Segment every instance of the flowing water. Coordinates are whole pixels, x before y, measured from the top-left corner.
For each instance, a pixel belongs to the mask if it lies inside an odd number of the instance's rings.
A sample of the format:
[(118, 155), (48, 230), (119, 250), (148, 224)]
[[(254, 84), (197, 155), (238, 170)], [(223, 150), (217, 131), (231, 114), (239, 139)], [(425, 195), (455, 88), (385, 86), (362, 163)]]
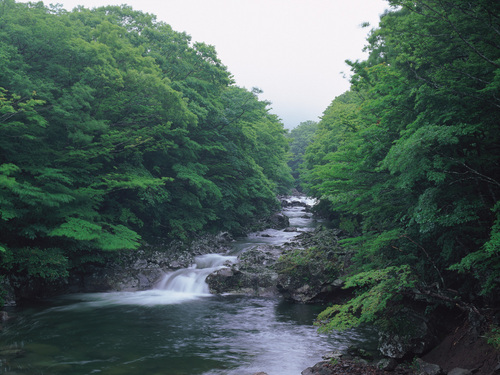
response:
[[(250, 375), (263, 370), (270, 375), (293, 375), (321, 360), (321, 355), (332, 350), (344, 350), (349, 346), (367, 342), (372, 334), (361, 330), (325, 335), (318, 334), (312, 323), (321, 306), (291, 304), (279, 299), (224, 295), (220, 296), (209, 295), (205, 279), (208, 274), (230, 262), (236, 262), (236, 254), (258, 243), (281, 244), (293, 238), (298, 232), (267, 230), (236, 242), (232, 255), (211, 254), (198, 257), (192, 267), (165, 275), (155, 289), (149, 291), (81, 294), (65, 296), (45, 302), (43, 306), (22, 309), (12, 312), (17, 317), (8, 323), (0, 333), (0, 355), (7, 353), (8, 360), (0, 361), (0, 374), (35, 374), (172, 375)], [(292, 225), (303, 231), (312, 229), (315, 225), (312, 219), (306, 217), (302, 207), (293, 207), (286, 210)]]

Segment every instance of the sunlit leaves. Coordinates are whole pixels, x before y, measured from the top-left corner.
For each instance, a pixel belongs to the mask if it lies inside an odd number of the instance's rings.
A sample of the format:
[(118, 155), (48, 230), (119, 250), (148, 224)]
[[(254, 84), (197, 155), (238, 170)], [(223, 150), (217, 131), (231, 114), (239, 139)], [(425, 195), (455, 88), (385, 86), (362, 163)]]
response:
[[(500, 134), (498, 130), (499, 102), (494, 90), (498, 89), (499, 65), (498, 17), (499, 5), (488, 1), (471, 2), (467, 1), (445, 2), (434, 0), (416, 1), (390, 1), (396, 8), (382, 17), (379, 29), (372, 31), (366, 49), (370, 54), (366, 61), (348, 62), (353, 71), (351, 90), (358, 94), (358, 100), (348, 96), (335, 98), (317, 127), (316, 137), (306, 153), (304, 178), (308, 191), (321, 199), (321, 205), (338, 224), (347, 223), (353, 238), (344, 241), (344, 245), (355, 252), (351, 272), (367, 272), (360, 275), (376, 275), (389, 264), (409, 268), (422, 285), (456, 286), (462, 298), (478, 303), (498, 303), (498, 293), (493, 292), (498, 286), (498, 198), (500, 194)], [(336, 323), (330, 326), (343, 328), (363, 322), (377, 320), (382, 310), (372, 310), (376, 305), (385, 306), (391, 295), (392, 284), (398, 285), (395, 274), (389, 273), (387, 283), (381, 281), (343, 307), (337, 306), (324, 313)], [(479, 293), (487, 299), (481, 300), (470, 297)], [(456, 273), (449, 270), (462, 272), (467, 279)]]
[[(151, 15), (123, 6), (110, 6), (91, 10), (80, 7), (71, 12), (38, 3), (34, 5), (9, 2), (0, 11), (3, 27), (0, 31), (0, 198), (1, 268), (36, 278), (66, 277), (67, 273), (61, 268), (102, 260), (104, 252), (137, 248), (144, 241), (187, 239), (194, 233), (209, 230), (240, 230), (257, 218), (268, 214), (277, 207), (276, 193), (285, 191), (292, 181), (286, 163), (287, 144), (281, 122), (268, 112), (268, 103), (258, 99), (256, 93), (232, 86), (232, 77), (218, 57), (214, 47), (201, 43), (192, 43), (189, 34), (177, 32)], [(20, 249), (36, 249), (32, 264), (47, 248), (47, 255), (58, 252), (69, 261), (37, 263), (36, 269), (48, 268), (44, 272), (28, 270), (26, 257), (12, 257)]]
[(389, 309), (389, 303), (401, 299), (401, 293), (407, 289), (415, 286), (415, 279), (412, 274), (411, 269), (407, 266), (392, 266), (387, 268), (368, 271), (359, 273), (347, 279), (344, 288), (348, 288), (355, 287), (359, 291), (356, 296), (343, 305), (334, 305), (326, 309), (318, 315), (316, 323), (320, 328), (320, 331), (327, 332), (333, 330), (343, 330), (358, 326), (363, 323), (372, 323), (377, 322), (380, 324), (384, 323), (390, 315), (386, 315)]

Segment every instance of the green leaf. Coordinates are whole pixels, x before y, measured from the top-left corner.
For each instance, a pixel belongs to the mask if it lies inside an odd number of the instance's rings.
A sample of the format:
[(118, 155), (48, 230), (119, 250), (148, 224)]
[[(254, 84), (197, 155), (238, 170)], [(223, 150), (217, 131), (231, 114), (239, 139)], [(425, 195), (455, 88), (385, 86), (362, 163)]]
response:
[(98, 239), (102, 234), (103, 230), (101, 225), (96, 224), (80, 218), (70, 217), (67, 221), (49, 232), (49, 236), (62, 236), (78, 240), (82, 240), (86, 241)]

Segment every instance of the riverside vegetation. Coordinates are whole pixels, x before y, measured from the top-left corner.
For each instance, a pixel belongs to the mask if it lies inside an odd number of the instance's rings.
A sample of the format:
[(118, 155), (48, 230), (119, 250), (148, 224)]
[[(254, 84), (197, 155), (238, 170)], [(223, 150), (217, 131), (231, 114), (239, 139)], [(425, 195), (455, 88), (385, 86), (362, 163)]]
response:
[(192, 238), (195, 233), (226, 231), (242, 233), (248, 225), (278, 209), (279, 205), (276, 195), (285, 192), (293, 182), (286, 161), (288, 145), (282, 123), (269, 110), (268, 103), (257, 99), (258, 89), (250, 91), (234, 85), (230, 73), (218, 58), (214, 47), (201, 43), (191, 43), (189, 35), (175, 31), (152, 15), (133, 10), (129, 7), (104, 7), (91, 10), (79, 7), (69, 12), (58, 6), (45, 6), (41, 3), (17, 3), (12, 0), (1, 0), (0, 5), (0, 267), (2, 275), (9, 275), (16, 289), (22, 289), (28, 281), (50, 285), (66, 278), (71, 273), (107, 261), (121, 251), (140, 248), (141, 244)]
[(318, 123), (306, 122), (290, 132), (290, 146), (281, 122), (257, 96), (258, 92), (236, 87), (212, 46), (190, 42), (190, 36), (129, 7), (77, 8), (69, 13), (57, 6), (0, 1), (0, 209), (0, 269), (22, 289), (22, 280), (35, 280), (49, 287), (72, 273), (114, 257), (121, 251), (159, 240), (184, 240), (201, 231), (243, 233), (247, 224), (270, 215), (280, 205), (275, 195), (285, 193), (294, 185), (319, 201), (316, 210), (344, 233), (339, 242), (349, 261), (341, 265), (322, 247), (288, 253), (283, 273), (307, 270), (308, 258), (321, 259), (327, 272), (341, 276), (353, 294), (322, 312), (317, 320), (321, 330), (343, 329), (368, 323), (388, 332), (405, 332), (412, 323), (407, 312), (410, 307), (431, 320), (459, 310), (494, 347), (500, 348), (499, 322), (500, 252), (500, 47), (500, 3), (496, 1), (388, 0), (392, 8), (381, 17), (380, 27), (371, 31), (366, 49), (369, 54), (365, 61), (347, 61), (352, 68), (351, 89), (333, 100)]

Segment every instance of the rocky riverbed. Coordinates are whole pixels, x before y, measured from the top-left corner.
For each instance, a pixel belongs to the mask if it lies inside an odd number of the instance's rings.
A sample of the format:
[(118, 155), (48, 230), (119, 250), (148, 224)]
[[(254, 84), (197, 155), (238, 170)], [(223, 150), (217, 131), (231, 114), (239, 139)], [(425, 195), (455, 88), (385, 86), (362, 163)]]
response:
[[(487, 374), (500, 374), (500, 352), (487, 344), (483, 334), (484, 330), (479, 326), (470, 325), (468, 316), (453, 308), (435, 315), (427, 316), (419, 304), (410, 305), (404, 311), (405, 319), (411, 322), (412, 332), (400, 332), (396, 334), (380, 333), (377, 360), (370, 355), (366, 356), (355, 349), (353, 353), (335, 353), (326, 356), (326, 360), (304, 370), (301, 375), (374, 374), (392, 374), (401, 375), (410, 374), (429, 375), (448, 374), (452, 375)], [(280, 295), (289, 300), (299, 303), (339, 303), (348, 296), (352, 296), (355, 291), (344, 289), (341, 278), (350, 263), (351, 254), (343, 249), (339, 244), (340, 239), (345, 238), (342, 231), (319, 226), (313, 231), (301, 232), (291, 240), (279, 246), (273, 245), (258, 245), (250, 248), (238, 256), (238, 262), (208, 276), (207, 281), (212, 293), (228, 293), (264, 296), (273, 295)]]
[[(342, 275), (349, 266), (352, 255), (339, 245), (339, 240), (345, 237), (342, 231), (318, 225), (316, 229), (309, 228), (305, 230), (291, 225), (286, 215), (277, 214), (266, 223), (268, 227), (279, 229), (279, 233), (268, 231), (257, 232), (255, 240), (268, 239), (268, 244), (257, 243), (238, 253), (238, 261), (210, 274), (206, 280), (212, 294), (233, 294), (265, 297), (278, 296), (297, 303), (340, 303), (356, 291), (343, 289)], [(416, 307), (405, 311), (405, 316), (412, 318), (413, 334), (380, 334), (378, 353), (364, 353), (362, 348), (352, 348), (347, 352), (326, 354), (325, 360), (303, 371), (303, 375), (368, 374), (441, 374), (464, 375), (472, 374), (500, 374), (500, 354), (486, 343), (479, 326), (467, 326), (467, 317), (452, 309), (445, 313), (449, 318), (447, 322), (426, 317), (422, 310)], [(139, 251), (122, 253), (119, 257), (94, 267), (82, 274), (74, 273), (66, 285), (53, 286), (52, 293), (65, 292), (138, 291), (150, 289), (166, 273), (189, 267), (196, 256), (209, 253), (234, 254), (234, 239), (226, 233), (201, 236), (188, 243), (172, 243), (145, 246)], [(28, 298), (34, 295), (44, 296), (39, 289), (45, 286), (27, 284), (21, 280), (10, 280), (13, 302), (15, 297)], [(306, 218), (310, 218), (309, 208), (304, 201), (284, 201)], [(0, 358), (18, 355), (12, 348), (0, 348)], [(271, 236), (283, 236), (287, 239), (279, 244)], [(7, 320), (8, 316), (4, 314), (1, 319)]]

